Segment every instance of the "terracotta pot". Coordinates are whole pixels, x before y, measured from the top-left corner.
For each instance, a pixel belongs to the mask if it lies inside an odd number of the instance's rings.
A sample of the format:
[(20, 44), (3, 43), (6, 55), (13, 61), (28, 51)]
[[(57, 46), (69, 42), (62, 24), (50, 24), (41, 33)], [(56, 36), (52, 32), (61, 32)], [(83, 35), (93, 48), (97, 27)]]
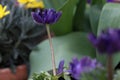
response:
[(17, 67), (16, 68), (16, 73), (15, 74), (11, 72), (12, 71), (8, 68), (0, 69), (0, 80), (27, 80), (27, 66), (25, 65), (21, 65)]

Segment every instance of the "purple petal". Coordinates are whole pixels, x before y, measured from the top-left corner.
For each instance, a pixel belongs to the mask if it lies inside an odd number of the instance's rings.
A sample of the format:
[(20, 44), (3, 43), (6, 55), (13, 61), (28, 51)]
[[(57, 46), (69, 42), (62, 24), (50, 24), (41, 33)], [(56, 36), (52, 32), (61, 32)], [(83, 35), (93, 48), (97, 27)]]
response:
[(88, 2), (90, 5), (91, 1), (92, 0), (87, 0), (87, 4)]
[(55, 11), (53, 9), (49, 9), (47, 13), (46, 19), (46, 23), (48, 23), (49, 24), (54, 22), (55, 16), (54, 17), (55, 13), (54, 15)]
[(55, 21), (56, 22), (57, 22), (61, 16), (62, 14), (62, 12), (58, 12), (58, 14), (57, 12), (55, 18), (56, 16)]
[(107, 0), (107, 2), (113, 2), (120, 3), (120, 0)]
[(83, 72), (89, 72), (96, 68), (96, 60), (92, 60), (90, 57), (87, 56), (83, 57), (80, 61), (81, 65), (83, 69)]
[(31, 13), (33, 20), (37, 23), (43, 23), (43, 21), (42, 17), (37, 14), (38, 13), (33, 12)]
[[(91, 59), (90, 57), (86, 56), (84, 57), (83, 57), (80, 61), (76, 58), (73, 59), (71, 63), (70, 61), (70, 66), (69, 73), (71, 74), (71, 78), (72, 77), (75, 79), (80, 80), (80, 77), (82, 73), (85, 73), (90, 72), (99, 66), (100, 64), (95, 60), (97, 59)], [(102, 66), (100, 66), (100, 67), (101, 67)]]
[(88, 38), (91, 42), (97, 49), (99, 53), (107, 53), (109, 55), (110, 53), (110, 55), (119, 51), (120, 51), (120, 42), (119, 44), (120, 40), (120, 29), (107, 28), (109, 29), (102, 31), (100, 35), (99, 35), (97, 39), (93, 34), (90, 34), (88, 37)]
[(32, 16), (35, 22), (39, 23), (48, 24), (52, 24), (56, 22), (57, 22), (61, 15), (61, 12), (57, 12), (53, 9), (45, 9), (43, 10), (37, 10), (37, 11), (32, 13)]
[(91, 61), (89, 57), (87, 56), (84, 57), (80, 60), (81, 66), (86, 67), (84, 66), (89, 66), (91, 63)]
[(64, 60), (62, 60), (61, 62), (60, 60), (59, 66), (57, 72), (57, 74), (59, 74), (63, 73), (64, 65)]
[(113, 2), (115, 0), (107, 0), (107, 2)]
[(101, 34), (100, 38), (99, 36), (97, 42), (96, 40), (96, 45), (95, 45), (97, 49), (99, 52), (99, 53), (103, 53), (107, 51), (106, 50), (109, 45), (110, 41), (109, 37), (103, 34), (102, 36)]
[(91, 33), (89, 35), (88, 33), (88, 38), (93, 45), (95, 46), (97, 41), (96, 36)]

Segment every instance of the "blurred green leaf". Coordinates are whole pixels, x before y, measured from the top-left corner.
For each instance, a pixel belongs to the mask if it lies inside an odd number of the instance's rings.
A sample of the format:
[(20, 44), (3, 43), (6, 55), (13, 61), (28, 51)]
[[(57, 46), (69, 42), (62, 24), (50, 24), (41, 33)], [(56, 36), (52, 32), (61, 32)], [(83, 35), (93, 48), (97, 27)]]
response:
[[(113, 28), (120, 28), (120, 4), (114, 3), (107, 3), (103, 8), (101, 13), (99, 22), (98, 31), (97, 33), (99, 34), (103, 29), (110, 28), (110, 27)], [(119, 60), (120, 62), (120, 58), (117, 56), (120, 55), (120, 54), (115, 54), (114, 56), (114, 60), (113, 65), (115, 66), (118, 62)], [(99, 60), (103, 60), (103, 58), (104, 56), (104, 61), (105, 59), (104, 55), (103, 57), (100, 58), (99, 56), (97, 57), (101, 59)]]
[(113, 64), (114, 68), (117, 66), (120, 61), (120, 51), (118, 54), (117, 52), (114, 56), (113, 60)]
[(106, 74), (106, 70), (104, 69), (97, 68), (93, 70), (89, 73), (84, 73), (81, 75), (81, 79), (79, 80), (96, 80), (97, 77), (97, 80), (106, 80), (107, 79)]
[(97, 34), (97, 31), (99, 19), (101, 11), (101, 9), (98, 5), (94, 5), (90, 7), (89, 13), (89, 17), (92, 30), (93, 33), (96, 34)]
[(92, 0), (92, 5), (97, 5), (95, 4), (100, 5), (101, 5), (101, 6), (105, 4), (106, 2), (106, 0)]
[(54, 31), (56, 35), (62, 35), (72, 32), (72, 22), (75, 8), (76, 4), (78, 0), (67, 0), (66, 4), (61, 8), (60, 7), (60, 11), (62, 11), (62, 15), (59, 21), (55, 24), (51, 26), (52, 30)]
[(43, 0), (45, 5), (45, 8), (53, 8), (57, 9), (61, 7), (61, 5), (65, 5), (63, 4), (68, 0)]
[[(52, 40), (54, 48), (56, 60), (56, 64), (58, 65), (60, 61), (64, 59), (65, 60), (65, 64), (68, 64), (74, 56), (75, 57), (81, 58), (83, 56), (87, 55), (93, 57), (95, 57), (95, 50), (92, 46), (88, 40), (86, 36), (87, 36), (87, 33), (75, 32), (77, 33), (71, 33), (71, 34), (60, 37), (54, 37)], [(31, 74), (35, 72), (45, 71), (50, 70), (52, 69), (51, 62), (51, 54), (49, 45), (49, 41), (47, 40), (43, 41), (39, 46), (38, 44), (39, 51), (34, 51), (31, 53), (30, 60), (31, 63), (29, 64), (33, 64), (31, 66)]]
[(102, 30), (110, 27), (115, 28), (119, 28), (120, 26), (120, 9), (119, 11), (120, 7), (120, 4), (114, 3), (107, 3), (103, 8), (101, 14), (98, 27), (98, 35), (101, 31)]
[(79, 0), (78, 4), (77, 5), (77, 6), (74, 17), (73, 22), (73, 29), (77, 31), (80, 30), (84, 30), (85, 24), (85, 12), (86, 4), (86, 0)]

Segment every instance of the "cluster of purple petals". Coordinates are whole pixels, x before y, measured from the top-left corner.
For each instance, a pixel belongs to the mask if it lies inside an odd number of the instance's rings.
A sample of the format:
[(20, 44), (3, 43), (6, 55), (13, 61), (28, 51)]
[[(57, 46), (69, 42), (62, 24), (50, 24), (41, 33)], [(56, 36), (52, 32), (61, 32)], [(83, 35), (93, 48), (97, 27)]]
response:
[(53, 9), (42, 9), (44, 10), (39, 9), (35, 12), (32, 12), (32, 16), (35, 22), (37, 23), (48, 24), (52, 24), (56, 22), (57, 22), (60, 17), (62, 13), (61, 12), (57, 12)]
[(71, 63), (70, 61), (70, 67), (69, 72), (71, 76), (72, 77), (77, 80), (81, 80), (80, 79), (82, 73), (87, 73), (92, 71), (96, 68), (101, 66), (102, 65), (95, 60), (97, 59), (92, 59), (89, 57), (86, 56), (84, 57), (80, 60), (79, 60), (76, 58), (73, 59)]
[(120, 3), (120, 0), (107, 0), (107, 2), (115, 2)]
[(90, 33), (88, 37), (92, 44), (95, 46), (99, 53), (103, 54), (106, 53), (109, 55), (113, 54), (119, 51), (120, 51), (120, 29), (114, 29), (110, 28), (106, 30), (101, 32), (101, 33), (97, 38), (95, 35), (91, 34)]
[(58, 67), (57, 74), (58, 75), (62, 74), (64, 69), (64, 60), (61, 60)]
[(107, 2), (114, 2), (114, 0), (107, 0)]

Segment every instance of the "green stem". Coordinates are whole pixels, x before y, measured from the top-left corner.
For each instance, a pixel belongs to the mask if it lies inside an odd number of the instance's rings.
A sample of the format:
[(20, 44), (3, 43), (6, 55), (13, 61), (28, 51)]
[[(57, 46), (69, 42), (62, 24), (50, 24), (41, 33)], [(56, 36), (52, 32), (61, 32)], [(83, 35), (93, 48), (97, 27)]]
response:
[(15, 47), (16, 48), (17, 48), (21, 42), (21, 39), (20, 39), (16, 42)]
[(108, 71), (108, 77), (107, 75), (108, 78), (106, 79), (111, 80), (113, 80), (113, 73), (112, 60), (112, 55), (108, 55), (107, 66), (107, 71), (108, 69), (107, 73)]
[(50, 31), (49, 25), (46, 25), (47, 32), (49, 40), (49, 41), (51, 52), (52, 61), (53, 73), (54, 77), (56, 74), (56, 66), (55, 62), (54, 49), (52, 43), (52, 41)]

